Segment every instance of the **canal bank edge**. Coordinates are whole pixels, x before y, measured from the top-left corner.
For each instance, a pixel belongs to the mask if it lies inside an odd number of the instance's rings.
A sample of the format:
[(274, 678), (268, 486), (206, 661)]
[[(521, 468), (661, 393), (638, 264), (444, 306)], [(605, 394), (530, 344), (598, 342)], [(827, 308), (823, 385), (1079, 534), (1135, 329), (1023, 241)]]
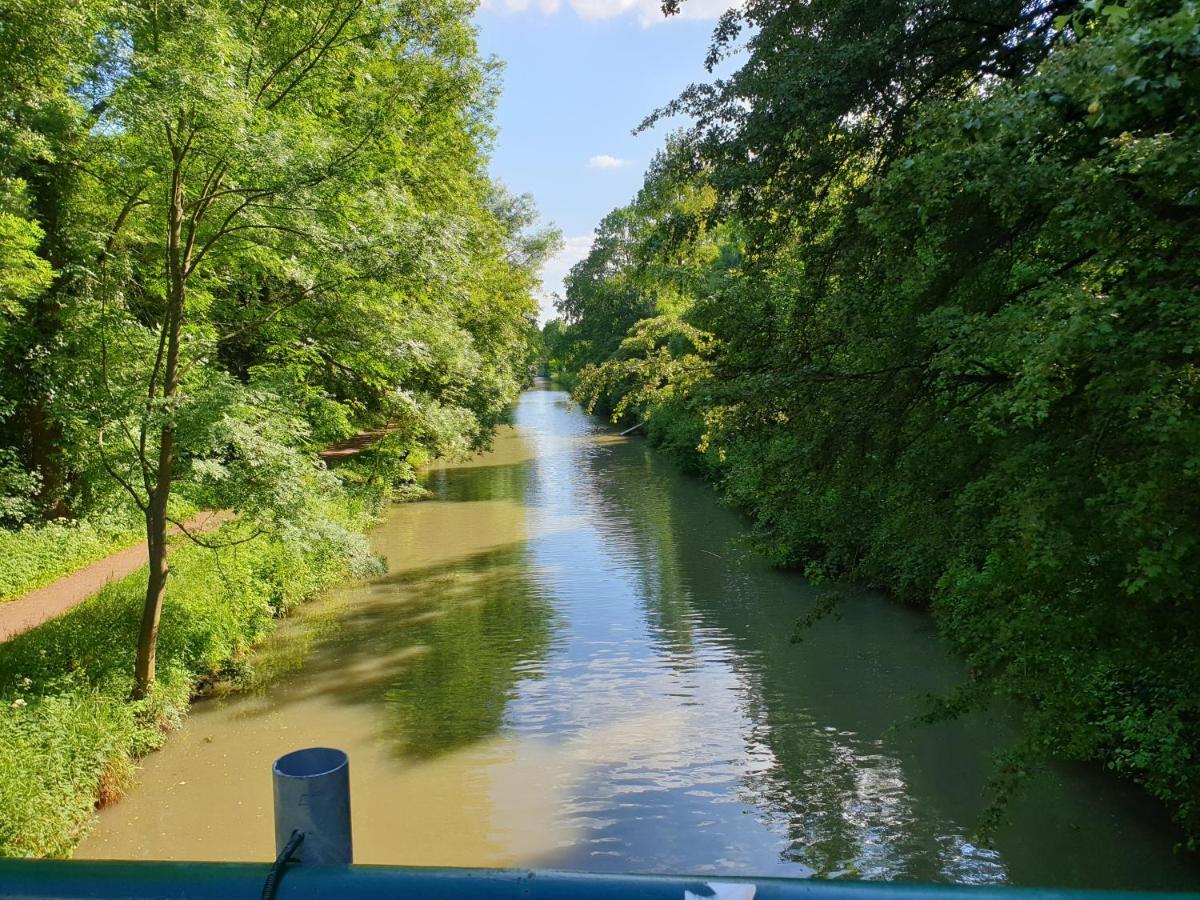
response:
[(369, 474), (344, 479), (350, 488), (316, 500), (321, 518), (302, 534), (264, 535), (243, 544), (237, 521), (225, 524), (211, 536), (230, 545), (225, 553), (188, 543), (171, 556), (171, 578), (163, 613), (159, 652), (160, 677), (150, 698), (130, 702), (134, 648), (145, 587), (146, 569), (109, 583), (87, 601), (59, 617), (12, 638), (0, 648), (0, 856), (69, 856), (89, 827), (96, 807), (116, 801), (134, 781), (134, 760), (160, 746), (168, 733), (182, 723), (194, 695), (215, 680), (238, 682), (246, 675), (243, 660), (271, 631), (277, 619), (339, 580), (364, 575), (378, 565), (362, 537), (387, 499), (417, 499), (412, 491), (394, 490)]

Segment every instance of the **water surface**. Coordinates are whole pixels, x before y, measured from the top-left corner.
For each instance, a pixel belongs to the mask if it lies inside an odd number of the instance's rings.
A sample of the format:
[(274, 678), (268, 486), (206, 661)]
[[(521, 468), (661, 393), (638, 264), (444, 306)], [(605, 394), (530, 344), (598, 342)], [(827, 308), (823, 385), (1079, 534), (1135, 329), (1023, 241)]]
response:
[(1111, 887), (1196, 887), (1200, 882), (1196, 861), (1170, 852), (1177, 839), (1159, 810), (1130, 788), (1091, 770), (1056, 769), (1036, 779), (989, 850), (969, 839), (983, 806), (990, 755), (1014, 740), (1011, 725), (996, 715), (922, 727), (903, 727), (928, 695), (960, 684), (962, 668), (937, 639), (926, 616), (862, 591), (793, 645), (793, 624), (819, 602), (820, 592), (797, 575), (772, 570), (746, 550), (744, 523), (705, 486), (680, 474), (637, 438), (623, 439), (553, 389), (526, 392), (491, 453), (427, 473), (434, 500), (393, 507), (371, 540), (388, 562), (387, 575), (333, 592), (284, 624), (257, 660), (266, 677), (257, 692), (198, 703), (184, 729), (144, 762), (138, 788), (101, 817), (78, 856), (117, 858), (263, 860), (273, 857), (270, 762), (281, 753), (309, 745), (340, 746), (350, 755), (357, 862), (462, 866), (542, 866), (610, 872), (689, 872)]

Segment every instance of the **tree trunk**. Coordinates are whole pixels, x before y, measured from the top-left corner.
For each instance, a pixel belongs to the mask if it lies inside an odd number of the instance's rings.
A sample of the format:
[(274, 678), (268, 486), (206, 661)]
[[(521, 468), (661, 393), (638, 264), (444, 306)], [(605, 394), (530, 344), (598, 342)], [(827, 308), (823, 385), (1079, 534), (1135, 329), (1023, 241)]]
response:
[(49, 520), (67, 518), (70, 513), (66, 500), (66, 472), (62, 447), (64, 437), (62, 425), (50, 415), (46, 408), (46, 396), (40, 392), (32, 396), (27, 416), (29, 447), (29, 467), (39, 473), (38, 504), (45, 519)]
[[(132, 695), (134, 699), (142, 699), (148, 694), (155, 679), (157, 638), (163, 600), (168, 576), (165, 492), (156, 490), (147, 509), (146, 520), (149, 567), (148, 581), (138, 641), (134, 685)], [(164, 493), (164, 498), (161, 504), (157, 496)]]
[[(182, 167), (183, 156), (178, 154), (171, 180), (171, 194), (168, 209), (168, 248), (167, 253), (168, 285), (164, 329), (165, 358), (163, 362), (161, 398), (165, 401), (167, 421), (160, 428), (158, 457), (145, 517), (148, 549), (149, 573), (138, 643), (132, 698), (143, 699), (154, 685), (158, 629), (169, 571), (167, 563), (167, 516), (173, 476), (175, 430), (170, 402), (176, 395), (178, 386), (180, 337), (185, 300), (187, 255), (182, 242), (182, 228), (184, 217)], [(156, 377), (152, 374), (149, 395), (152, 399), (156, 392)], [(142, 459), (142, 466), (149, 466), (148, 460)]]

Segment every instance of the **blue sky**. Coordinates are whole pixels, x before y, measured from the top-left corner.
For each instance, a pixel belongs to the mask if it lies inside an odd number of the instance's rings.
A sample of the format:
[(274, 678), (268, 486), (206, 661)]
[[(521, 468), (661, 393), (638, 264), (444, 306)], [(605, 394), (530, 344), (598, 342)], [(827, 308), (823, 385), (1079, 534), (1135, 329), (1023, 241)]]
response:
[(492, 173), (516, 193), (533, 193), (544, 220), (556, 224), (563, 232), (565, 247), (544, 271), (543, 319), (553, 317), (549, 293), (562, 290), (561, 279), (571, 265), (586, 255), (595, 225), (610, 209), (628, 202), (640, 187), (646, 166), (663, 142), (665, 127), (634, 137), (630, 132), (648, 113), (675, 97), (689, 82), (709, 80), (702, 64), (718, 14), (733, 3), (728, 0), (686, 0), (685, 15), (663, 19), (658, 0), (485, 0), (476, 17), (481, 52), (504, 60), (503, 92), (496, 112), (499, 135), (492, 161)]

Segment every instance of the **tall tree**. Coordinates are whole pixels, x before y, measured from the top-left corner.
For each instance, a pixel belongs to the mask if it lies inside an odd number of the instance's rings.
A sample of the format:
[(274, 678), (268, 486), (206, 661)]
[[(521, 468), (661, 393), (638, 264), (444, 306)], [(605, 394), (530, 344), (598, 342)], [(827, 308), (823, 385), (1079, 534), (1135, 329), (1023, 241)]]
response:
[(70, 314), (81, 277), (95, 259), (94, 241), (80, 218), (91, 187), (85, 174), (95, 113), (82, 87), (95, 77), (102, 60), (109, 4), (103, 0), (37, 3), (15, 0), (0, 13), (0, 179), (3, 209), (8, 221), (6, 243), (38, 258), (39, 275), (30, 281), (32, 263), (0, 258), (0, 271), (7, 269), (24, 284), (19, 299), (13, 295), (5, 310), (9, 325), (0, 341), (3, 393), (12, 399), (0, 432), (29, 472), (29, 504), (22, 504), (19, 491), (5, 491), (11, 510), (28, 505), (22, 517), (35, 510), (50, 518), (66, 515), (70, 464), (61, 398), (69, 390), (61, 361), (68, 337)]
[[(122, 483), (145, 514), (150, 570), (137, 654), (134, 696), (144, 696), (153, 684), (158, 627), (168, 575), (167, 544), (173, 486), (192, 449), (185, 445), (205, 392), (214, 389), (202, 366), (214, 351), (213, 296), (226, 290), (227, 279), (254, 270), (262, 284), (272, 279), (284, 288), (258, 310), (269, 321), (292, 307), (354, 292), (413, 265), (409, 223), (397, 220), (416, 184), (402, 157), (415, 138), (459, 144), (470, 171), (481, 135), (472, 135), (472, 115), (486, 97), (486, 78), (473, 57), (473, 33), (457, 3), (279, 0), (250, 4), (209, 0), (182, 2), (125, 5), (117, 28), (119, 57), (100, 124), (111, 163), (104, 179), (118, 214), (114, 234), (131, 246), (135, 282), (117, 287), (128, 313), (107, 312), (99, 330), (107, 391), (104, 458), (110, 474)], [(154, 334), (132, 362), (117, 362), (114, 340), (125, 340), (134, 320)], [(129, 408), (129, 386), (141, 378), (140, 414)], [(438, 171), (418, 173), (423, 188), (437, 191)], [(115, 290), (106, 269), (101, 291)], [(237, 330), (224, 329), (227, 343)]]

